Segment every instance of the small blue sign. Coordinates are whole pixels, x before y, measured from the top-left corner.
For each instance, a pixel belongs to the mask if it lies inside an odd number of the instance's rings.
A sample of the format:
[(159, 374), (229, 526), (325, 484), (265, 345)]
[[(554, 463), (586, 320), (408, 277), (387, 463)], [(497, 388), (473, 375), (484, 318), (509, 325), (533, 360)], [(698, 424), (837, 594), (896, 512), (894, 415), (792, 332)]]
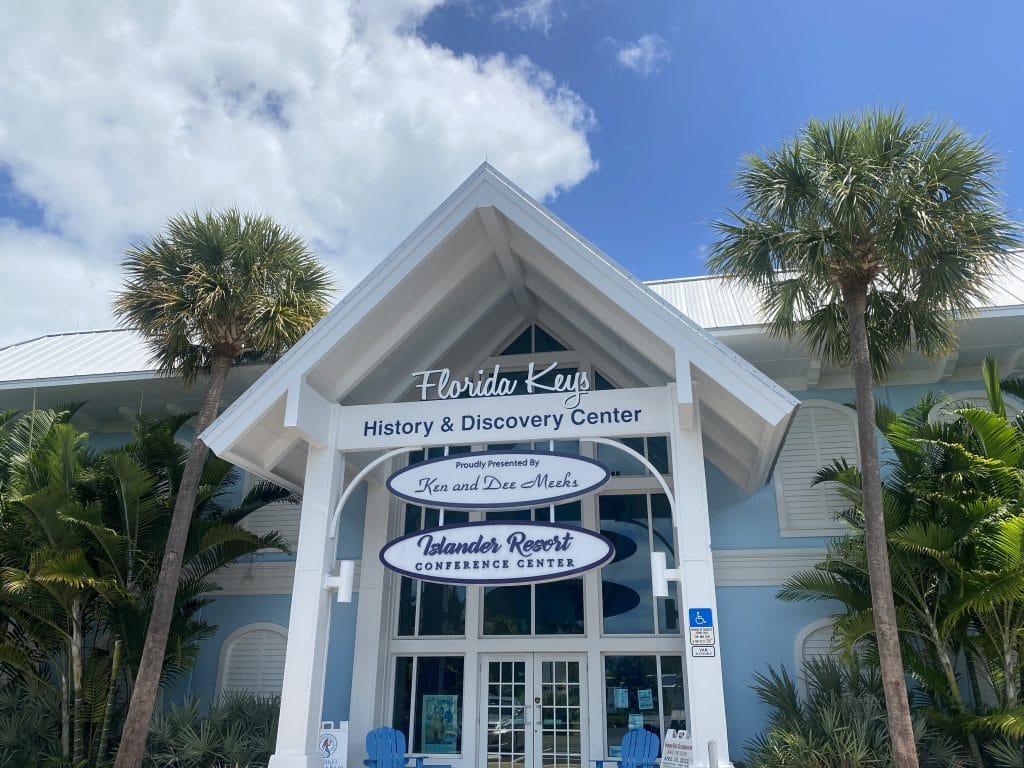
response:
[(713, 616), (712, 609), (708, 608), (690, 608), (688, 612), (689, 614), (689, 624), (690, 628), (713, 627)]

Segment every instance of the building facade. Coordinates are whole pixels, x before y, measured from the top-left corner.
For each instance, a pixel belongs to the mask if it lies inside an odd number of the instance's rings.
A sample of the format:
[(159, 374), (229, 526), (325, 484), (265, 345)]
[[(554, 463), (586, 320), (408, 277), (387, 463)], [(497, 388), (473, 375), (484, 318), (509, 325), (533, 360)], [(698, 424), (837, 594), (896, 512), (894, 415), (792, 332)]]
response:
[[(768, 338), (754, 296), (723, 280), (704, 278), (642, 284), (485, 164), (279, 362), (232, 373), (231, 405), (203, 437), (212, 449), (247, 472), (302, 492), (302, 507), (267, 507), (247, 519), (254, 531), (281, 530), (293, 544), (293, 555), (263, 554), (229, 568), (206, 618), (217, 626), (185, 688), (204, 694), (243, 689), (282, 695), (282, 721), (274, 767), (320, 765), (320, 721), (347, 722), (349, 765), (363, 758), (368, 730), (388, 724), (406, 733), (410, 750), (458, 766), (573, 766), (614, 754), (630, 728), (691, 733), (696, 765), (709, 765), (709, 747), (727, 765), (763, 723), (765, 715), (748, 686), (768, 664), (796, 669), (804, 658), (830, 651), (829, 605), (785, 605), (774, 596), (785, 577), (820, 560), (828, 537), (843, 534), (831, 511), (844, 503), (831, 489), (809, 484), (815, 469), (834, 458), (858, 459), (850, 379), (798, 345)], [(79, 417), (97, 445), (116, 443), (136, 413), (194, 409), (196, 395), (154, 375), (137, 336), (118, 331), (48, 337), (0, 350), (0, 406), (21, 408), (88, 399)], [(615, 551), (600, 567), (508, 582), (449, 572), (425, 581), (387, 567), (380, 553), (396, 539), (493, 530), (529, 530), (545, 525), (599, 534)], [(387, 484), (397, 469), (480, 462), (478, 455), (521, 451), (592, 459), (608, 469), (608, 481), (585, 494), (488, 507), (492, 494), (469, 506), (398, 497)], [(1024, 285), (1010, 279), (962, 332), (959, 350), (942, 361), (908, 360), (879, 391), (881, 401), (907, 408), (928, 388), (960, 397), (981, 397), (980, 364), (986, 353), (998, 356), (1004, 376), (1019, 369)], [(541, 560), (519, 549), (526, 568)]]

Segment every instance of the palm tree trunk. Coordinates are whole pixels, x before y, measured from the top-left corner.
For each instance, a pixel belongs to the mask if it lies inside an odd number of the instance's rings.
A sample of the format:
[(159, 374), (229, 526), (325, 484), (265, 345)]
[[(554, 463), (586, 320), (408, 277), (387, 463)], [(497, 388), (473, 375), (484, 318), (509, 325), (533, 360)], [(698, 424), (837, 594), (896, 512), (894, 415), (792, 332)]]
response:
[(70, 741), (71, 727), (70, 706), (69, 699), (71, 694), (70, 692), (69, 677), (66, 669), (62, 669), (60, 673), (61, 713), (61, 751), (62, 757), (66, 760), (70, 760)]
[(893, 595), (881, 490), (880, 464), (874, 418), (875, 406), (865, 318), (867, 299), (866, 285), (843, 286), (843, 297), (850, 333), (851, 366), (855, 390), (862, 483), (862, 498), (869, 577), (879, 659), (895, 768), (918, 768), (918, 758), (907, 694)]
[(143, 759), (148, 732), (156, 701), (170, 627), (172, 621), (184, 550), (203, 468), (209, 450), (199, 436), (213, 420), (219, 407), (224, 384), (233, 362), (232, 356), (220, 354), (213, 357), (209, 383), (195, 429), (195, 433), (176, 497), (163, 560), (154, 594), (152, 611), (122, 736), (115, 762), (115, 768), (140, 768)]
[(114, 644), (113, 648), (107, 694), (100, 734), (98, 740), (96, 764), (104, 764), (106, 760), (108, 741), (114, 706), (116, 699), (120, 669), (122, 646), (122, 642), (119, 638)]
[(72, 605), (72, 627), (71, 650), (72, 679), (73, 693), (73, 708), (71, 720), (71, 726), (73, 730), (73, 746), (72, 755), (73, 765), (77, 766), (81, 764), (84, 754), (83, 731), (83, 714), (84, 706), (83, 702), (82, 647), (82, 606), (80, 597), (74, 597)]

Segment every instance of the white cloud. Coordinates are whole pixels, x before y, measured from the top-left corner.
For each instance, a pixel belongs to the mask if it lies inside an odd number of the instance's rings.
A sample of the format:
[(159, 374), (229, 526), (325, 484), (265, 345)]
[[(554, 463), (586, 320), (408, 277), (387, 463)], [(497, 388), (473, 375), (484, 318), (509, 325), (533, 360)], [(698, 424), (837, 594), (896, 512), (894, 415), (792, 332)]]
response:
[(234, 205), (266, 212), (310, 238), (344, 289), (353, 285), (485, 158), (536, 197), (549, 198), (579, 182), (595, 167), (586, 138), (594, 120), (588, 107), (572, 92), (525, 59), (460, 57), (439, 46), (426, 44), (411, 31), (438, 0), (261, 2), (141, 4), (124, 0), (96, 5), (25, 3), (0, 18), (5, 54), (0, 60), (0, 162), (19, 192), (32, 198), (44, 211), (45, 230), (0, 220), (0, 344), (48, 332), (113, 326), (109, 305), (124, 247), (156, 230), (168, 215), (189, 209)]
[(670, 52), (666, 41), (657, 34), (645, 34), (634, 42), (622, 45), (614, 44), (617, 48), (615, 56), (619, 64), (645, 77), (652, 75), (660, 71), (660, 63), (670, 60)]
[(537, 29), (546, 34), (550, 31), (554, 18), (554, 0), (515, 0), (517, 1), (506, 5), (495, 14), (495, 20), (509, 22), (523, 29)]

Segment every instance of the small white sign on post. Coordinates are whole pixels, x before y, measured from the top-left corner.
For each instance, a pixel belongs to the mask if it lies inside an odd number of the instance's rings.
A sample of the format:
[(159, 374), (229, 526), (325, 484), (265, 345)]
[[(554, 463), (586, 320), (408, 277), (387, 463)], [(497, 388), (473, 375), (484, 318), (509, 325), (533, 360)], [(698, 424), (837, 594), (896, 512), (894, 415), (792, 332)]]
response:
[(693, 757), (692, 737), (687, 731), (670, 729), (666, 733), (662, 748), (662, 758), (660, 764), (662, 768), (691, 768)]
[(715, 643), (715, 631), (713, 627), (690, 627), (689, 632), (691, 646), (713, 646)]
[(322, 723), (318, 744), (323, 761), (324, 768), (346, 768), (347, 762), (348, 738), (348, 721), (339, 721), (336, 726), (332, 721), (326, 721)]

